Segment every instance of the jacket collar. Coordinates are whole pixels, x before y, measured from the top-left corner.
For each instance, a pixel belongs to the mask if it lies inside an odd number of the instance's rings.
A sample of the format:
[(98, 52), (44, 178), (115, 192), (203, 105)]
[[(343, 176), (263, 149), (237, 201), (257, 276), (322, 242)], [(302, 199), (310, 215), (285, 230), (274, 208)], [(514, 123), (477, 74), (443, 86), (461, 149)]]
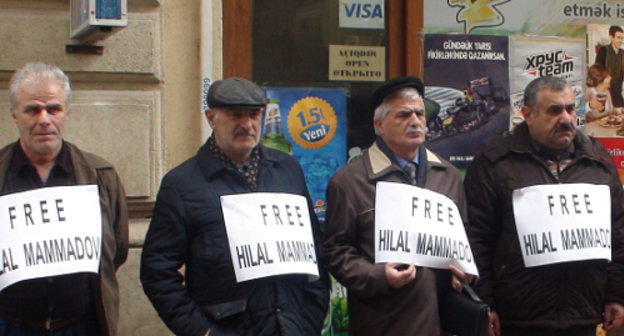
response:
[(76, 146), (66, 141), (64, 143), (67, 145), (70, 157), (71, 157), (77, 184), (97, 184), (97, 170), (102, 169), (109, 169), (113, 168), (111, 164), (89, 153), (83, 152)]
[[(504, 135), (502, 139), (498, 139), (494, 141), (484, 149), (484, 155), (494, 162), (511, 153), (528, 154), (534, 154), (535, 151), (530, 136), (526, 122), (523, 122), (518, 125), (510, 132)], [(600, 157), (596, 147), (591, 145), (591, 142), (588, 136), (577, 130), (574, 140), (575, 157), (580, 158), (584, 157), (590, 159), (600, 161)], [(505, 143), (508, 145), (500, 145), (500, 143)]]
[[(63, 140), (63, 145), (67, 147), (67, 151), (73, 166), (76, 182), (76, 184), (82, 185), (87, 184), (97, 184), (97, 169), (103, 169), (112, 168), (112, 166), (107, 162), (94, 156), (94, 155), (83, 152), (70, 142)], [(7, 172), (12, 157), (19, 143), (20, 142), (15, 142), (0, 149), (0, 190), (4, 184)]]
[[(368, 156), (364, 157), (368, 160), (366, 163), (370, 168), (369, 173), (369, 179), (374, 180), (380, 179), (384, 176), (394, 171), (400, 171), (401, 169), (395, 161), (381, 149), (376, 141), (372, 146), (367, 149)], [(427, 170), (433, 168), (441, 168), (446, 169), (447, 167), (445, 163), (434, 153), (423, 146), (421, 146), (421, 153), (425, 152), (425, 157), (420, 156), (420, 165), (427, 167)]]

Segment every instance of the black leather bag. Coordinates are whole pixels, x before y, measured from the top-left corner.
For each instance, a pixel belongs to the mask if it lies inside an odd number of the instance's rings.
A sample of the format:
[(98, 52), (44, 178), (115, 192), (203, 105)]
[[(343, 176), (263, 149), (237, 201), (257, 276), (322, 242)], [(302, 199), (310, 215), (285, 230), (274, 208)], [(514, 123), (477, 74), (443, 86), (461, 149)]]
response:
[(440, 313), (441, 323), (444, 331), (452, 335), (465, 336), (487, 336), (489, 325), (489, 314), (490, 310), (487, 304), (483, 303), (471, 287), (467, 284), (463, 283), (465, 290), (461, 293), (451, 290), (440, 300)]

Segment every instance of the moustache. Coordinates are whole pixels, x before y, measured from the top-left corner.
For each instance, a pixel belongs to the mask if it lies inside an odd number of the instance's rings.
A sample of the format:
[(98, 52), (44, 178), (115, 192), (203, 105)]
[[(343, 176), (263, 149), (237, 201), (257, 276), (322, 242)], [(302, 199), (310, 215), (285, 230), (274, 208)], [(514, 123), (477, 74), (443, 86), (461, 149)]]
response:
[(234, 135), (237, 136), (255, 136), (256, 134), (256, 132), (252, 130), (240, 129), (239, 129), (235, 131)]
[(424, 135), (426, 132), (426, 130), (420, 127), (409, 127), (405, 132), (405, 134), (409, 135), (412, 134), (419, 134)]
[(556, 132), (563, 131), (573, 131), (575, 130), (575, 126), (573, 124), (569, 123), (562, 123), (557, 126), (555, 130)]

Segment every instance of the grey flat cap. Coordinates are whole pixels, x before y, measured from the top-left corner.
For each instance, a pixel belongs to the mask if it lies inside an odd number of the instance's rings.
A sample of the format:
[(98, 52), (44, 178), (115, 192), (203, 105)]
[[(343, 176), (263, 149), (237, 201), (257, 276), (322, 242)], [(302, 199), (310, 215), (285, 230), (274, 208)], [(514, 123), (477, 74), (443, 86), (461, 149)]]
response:
[(228, 108), (247, 107), (256, 108), (265, 107), (267, 103), (267, 99), (263, 90), (254, 83), (246, 79), (237, 77), (233, 77), (216, 81), (210, 86), (207, 98), (207, 103), (210, 108)]

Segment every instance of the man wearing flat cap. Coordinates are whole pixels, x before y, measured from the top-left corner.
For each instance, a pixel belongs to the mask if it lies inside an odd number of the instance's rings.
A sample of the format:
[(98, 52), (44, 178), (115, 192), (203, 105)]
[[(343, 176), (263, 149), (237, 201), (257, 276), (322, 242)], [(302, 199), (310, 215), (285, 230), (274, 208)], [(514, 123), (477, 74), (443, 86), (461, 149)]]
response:
[[(415, 185), (447, 196), (456, 204), (462, 217), (466, 216), (466, 207), (461, 179), (457, 168), (424, 147), (426, 128), (423, 82), (415, 77), (402, 77), (388, 81), (373, 92), (372, 103), (376, 141), (364, 153), (362, 158), (340, 169), (330, 180), (327, 191), (326, 229), (322, 248), (328, 269), (337, 280), (348, 289), (349, 335), (441, 335), (441, 330), (438, 309), (438, 287), (449, 291), (453, 281), (453, 287), (459, 289), (459, 279), (446, 271), (395, 263), (375, 263), (375, 202), (377, 182), (383, 181)], [(466, 281), (466, 275), (451, 265), (452, 272)]]
[[(253, 83), (243, 78), (230, 78), (214, 82), (208, 91), (206, 116), (213, 132), (197, 154), (168, 173), (163, 178), (143, 250), (141, 266), (141, 279), (144, 290), (166, 325), (177, 335), (201, 336), (242, 335), (319, 335), (328, 305), (327, 275), (317, 263), (319, 277), (297, 274), (286, 274), (263, 277), (244, 281), (237, 281), (228, 241), (231, 232), (225, 228), (229, 223), (222, 207), (222, 196), (248, 196), (255, 192), (286, 193), (305, 197), (309, 211), (298, 215), (309, 216), (314, 240), (318, 241), (319, 229), (301, 168), (295, 159), (288, 155), (259, 145), (260, 122), (267, 100), (263, 91)], [(184, 274), (179, 272), (184, 267)]]

